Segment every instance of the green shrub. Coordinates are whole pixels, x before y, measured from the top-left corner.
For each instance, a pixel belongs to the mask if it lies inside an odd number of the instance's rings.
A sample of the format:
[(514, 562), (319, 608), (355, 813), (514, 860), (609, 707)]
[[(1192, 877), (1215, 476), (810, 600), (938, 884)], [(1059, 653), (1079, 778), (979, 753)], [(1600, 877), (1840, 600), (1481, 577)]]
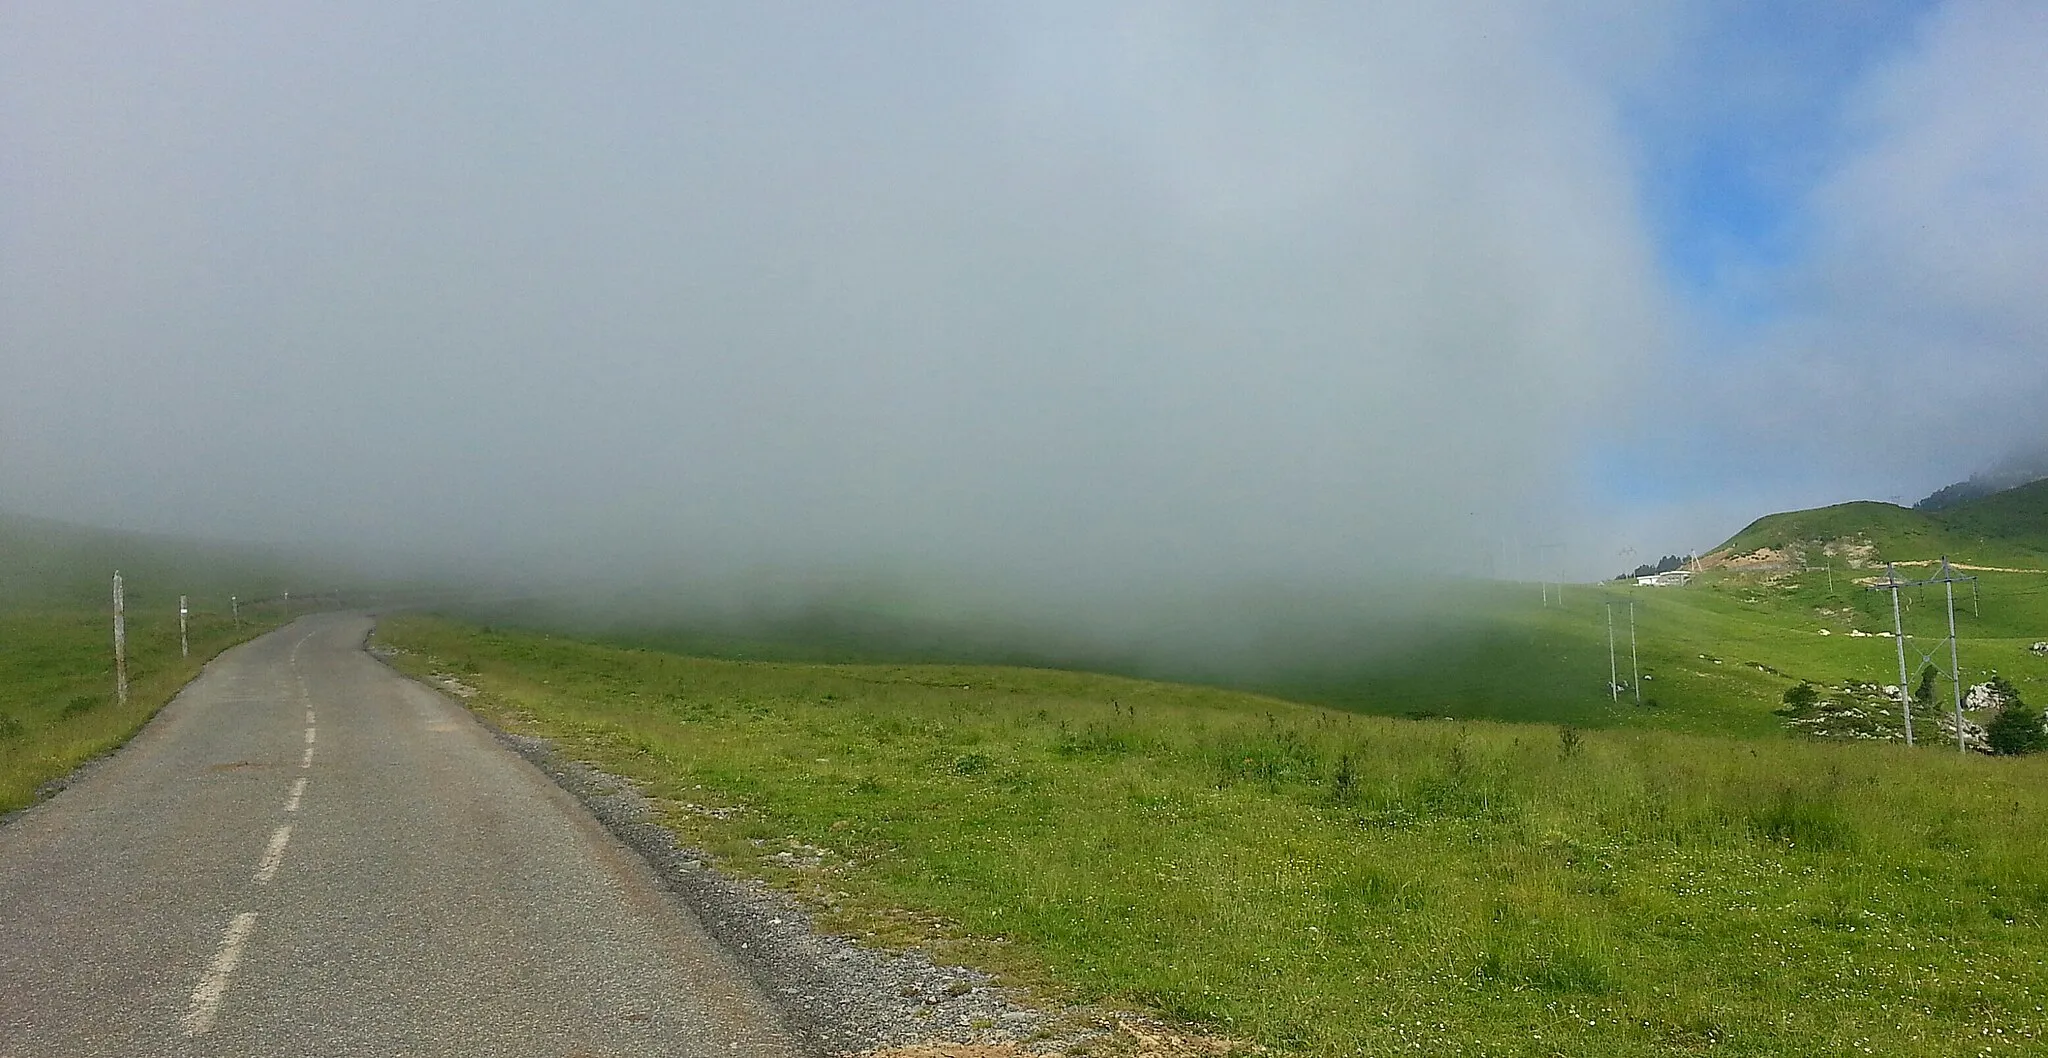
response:
[(2048, 730), (2044, 730), (2042, 713), (2024, 702), (2010, 683), (2001, 678), (1994, 678), (1993, 685), (2003, 696), (2005, 704), (1999, 713), (1986, 727), (1987, 740), (1993, 753), (2001, 755), (2020, 755), (2048, 749)]
[(1912, 696), (1914, 702), (1921, 705), (1932, 704), (1937, 674), (1937, 669), (1931, 665), (1927, 665), (1921, 670), (1919, 682), (1914, 689)]

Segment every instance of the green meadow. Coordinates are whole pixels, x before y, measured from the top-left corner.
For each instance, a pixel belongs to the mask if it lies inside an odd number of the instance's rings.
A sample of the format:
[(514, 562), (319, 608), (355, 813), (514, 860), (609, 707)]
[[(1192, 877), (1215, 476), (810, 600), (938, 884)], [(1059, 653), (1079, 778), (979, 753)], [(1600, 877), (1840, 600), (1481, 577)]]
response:
[(1058, 999), (1160, 1011), (1240, 1040), (1301, 1054), (2020, 1054), (2042, 1047), (2048, 954), (2041, 937), (2048, 895), (2048, 761), (1798, 739), (1377, 717), (1226, 690), (1048, 670), (958, 665), (845, 665), (717, 660), (408, 617), (382, 621), (378, 635), (410, 672), (452, 675), (479, 690), (469, 704), (505, 728), (555, 739), (572, 754), (639, 782), (674, 829), (733, 868), (799, 892), (834, 929), (937, 948)]
[[(1786, 689), (1803, 680), (1827, 687), (1854, 680), (1897, 685), (1898, 662), (1893, 627), (1889, 593), (1868, 590), (1860, 581), (1881, 577), (1884, 570), (1842, 565), (1759, 573), (1708, 571), (1688, 587), (1637, 587), (1633, 582), (1567, 586), (1561, 604), (1543, 605), (1534, 585), (1489, 588), (1492, 598), (1470, 610), (1468, 619), (1416, 653), (1310, 679), (1274, 681), (1261, 688), (1291, 698), (1391, 716), (1416, 714), (1749, 736), (1781, 734), (1783, 722), (1774, 714)], [(2048, 560), (2041, 573), (1977, 572), (1976, 597), (1964, 583), (1957, 596), (1958, 654), (1967, 684), (2003, 675), (2034, 703), (2048, 702), (2048, 660), (2029, 653), (2029, 645), (2048, 639)], [(1935, 652), (1946, 669), (1947, 609), (1939, 585), (1903, 591), (1902, 607), (1910, 644)], [(1623, 690), (1609, 693), (1608, 613), (1615, 619), (1615, 666)], [(1634, 608), (1641, 705), (1631, 684), (1630, 606)], [(1903, 579), (1929, 578), (1932, 567), (1900, 567)], [(1909, 679), (1917, 680), (1922, 662), (1909, 646)]]

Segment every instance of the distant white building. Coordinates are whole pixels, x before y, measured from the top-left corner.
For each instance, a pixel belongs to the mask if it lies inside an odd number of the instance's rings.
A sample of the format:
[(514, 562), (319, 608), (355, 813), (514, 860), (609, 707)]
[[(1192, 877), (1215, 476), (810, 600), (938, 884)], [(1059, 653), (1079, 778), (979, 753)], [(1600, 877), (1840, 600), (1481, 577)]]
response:
[(1674, 570), (1652, 575), (1637, 577), (1638, 586), (1686, 586), (1693, 578), (1693, 572), (1685, 570)]

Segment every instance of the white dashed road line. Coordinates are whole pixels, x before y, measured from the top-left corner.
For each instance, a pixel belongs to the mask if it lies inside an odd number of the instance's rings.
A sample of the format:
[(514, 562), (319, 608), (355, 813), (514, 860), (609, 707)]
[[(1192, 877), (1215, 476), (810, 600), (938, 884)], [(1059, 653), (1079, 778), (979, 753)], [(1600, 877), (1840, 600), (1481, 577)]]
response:
[(278, 827), (273, 833), (263, 858), (253, 878), (256, 884), (267, 884), (272, 880), (282, 864), (285, 850), (290, 838), (292, 829), (290, 823)]
[(213, 1027), (215, 1016), (230, 979), (240, 960), (244, 946), (256, 923), (256, 912), (244, 912), (237, 915), (229, 924), (208, 972), (192, 994), (190, 1007), (183, 1020), (186, 1036), (193, 1037), (203, 1035)]
[[(209, 968), (192, 994), (190, 1008), (183, 1018), (185, 1035), (193, 1038), (208, 1033), (214, 1026), (220, 1004), (257, 920), (257, 912), (238, 913), (230, 922)], [(302, 769), (310, 769), (316, 740), (315, 712), (309, 700), (304, 675), (298, 671), (300, 650), (311, 637), (307, 635), (296, 642), (290, 653), (290, 662), (301, 699), (305, 704), (304, 748), (300, 765)], [(254, 885), (268, 885), (280, 870), (292, 833), (292, 825), (284, 824), (274, 830), (252, 879)], [(296, 814), (310, 779), (302, 775), (294, 781), (283, 809), (286, 814)]]

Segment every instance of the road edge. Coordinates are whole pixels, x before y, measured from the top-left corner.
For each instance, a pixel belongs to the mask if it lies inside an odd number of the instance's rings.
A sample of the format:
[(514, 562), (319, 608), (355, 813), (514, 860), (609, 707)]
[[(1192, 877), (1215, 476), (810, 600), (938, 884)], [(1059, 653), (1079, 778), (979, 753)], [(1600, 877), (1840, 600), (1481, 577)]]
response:
[(683, 844), (674, 833), (652, 819), (651, 805), (632, 782), (567, 756), (550, 740), (506, 731), (458, 694), (392, 665), (395, 649), (369, 644), (372, 628), (362, 649), (386, 668), (460, 706), (500, 743), (577, 800), (612, 836), (644, 860), (677, 903), (732, 955), (785, 1020), (793, 1035), (818, 1054), (845, 1055), (911, 1047), (977, 1044), (1059, 1054), (1114, 1033), (1115, 1024), (1081, 1011), (1048, 1012), (1028, 1005), (1022, 995), (999, 986), (989, 974), (969, 967), (939, 965), (918, 950), (888, 951), (822, 930), (796, 898), (763, 882), (726, 875), (703, 851)]

